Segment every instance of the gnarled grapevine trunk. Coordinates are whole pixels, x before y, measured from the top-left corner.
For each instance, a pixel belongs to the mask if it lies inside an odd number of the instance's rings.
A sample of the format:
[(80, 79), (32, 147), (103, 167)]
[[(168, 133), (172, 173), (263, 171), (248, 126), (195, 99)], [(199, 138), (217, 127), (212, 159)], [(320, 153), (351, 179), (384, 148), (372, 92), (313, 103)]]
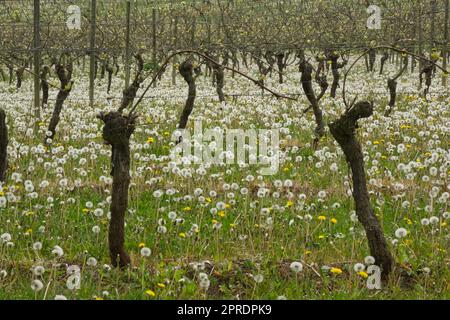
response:
[(16, 88), (17, 90), (21, 88), (22, 84), (23, 76), (25, 69), (25, 67), (21, 67), (16, 70)]
[(13, 81), (14, 68), (13, 65), (8, 65), (7, 68), (8, 66), (9, 76), (9, 85), (12, 85)]
[[(73, 81), (71, 80), (73, 67), (71, 63), (66, 67), (61, 64), (57, 64), (55, 68), (57, 74), (60, 81), (60, 89), (57, 95), (56, 100), (55, 106), (53, 112), (49, 125), (48, 130), (50, 134), (49, 138), (53, 140), (56, 132), (56, 128), (60, 120), (60, 115), (65, 101), (69, 95), (72, 89)], [(44, 142), (46, 143), (47, 137)]]
[(382, 75), (383, 74), (384, 66), (389, 57), (389, 55), (387, 51), (386, 51), (381, 58), (380, 63), (380, 75)]
[(369, 56), (369, 71), (372, 72), (374, 71), (374, 66), (376, 59), (376, 50), (372, 48), (372, 50), (371, 48), (368, 54)]
[(404, 72), (407, 68), (408, 64), (408, 58), (406, 55), (403, 59), (403, 66), (400, 70), (393, 78), (389, 79), (388, 80), (388, 87), (390, 94), (389, 108), (387, 108), (385, 112), (385, 116), (389, 116), (393, 109), (395, 105), (396, 101), (396, 95), (397, 81), (396, 81)]
[(306, 61), (302, 61), (299, 67), (299, 71), (302, 73), (301, 78), (302, 87), (305, 94), (307, 98), (310, 103), (314, 113), (316, 124), (314, 145), (316, 146), (321, 137), (324, 135), (324, 125), (322, 112), (319, 106), (318, 101), (314, 93), (312, 85), (312, 74), (313, 68), (311, 64)]
[(285, 66), (286, 66), (285, 61), (285, 54), (284, 52), (280, 52), (276, 54), (278, 71), (279, 77), (279, 83), (282, 84), (284, 80), (283, 78), (283, 74)]
[(225, 97), (223, 92), (224, 80), (224, 71), (222, 66), (213, 64), (213, 75), (215, 79), (216, 86), (216, 90), (220, 102), (224, 102), (225, 101)]
[(50, 69), (48, 66), (43, 66), (40, 76), (42, 92), (43, 93), (42, 102), (42, 107), (43, 107), (48, 104), (49, 91), (48, 76)]
[(118, 110), (119, 114), (120, 113), (126, 108), (130, 105), (132, 105), (134, 100), (141, 85), (144, 79), (140, 76), (144, 68), (144, 62), (142, 56), (138, 53), (135, 57), (137, 61), (137, 71), (135, 75), (134, 79), (130, 86), (123, 91), (123, 96), (121, 101), (121, 105)]
[(193, 109), (196, 96), (196, 87), (195, 78), (193, 70), (193, 62), (189, 59), (182, 63), (179, 67), (179, 71), (188, 85), (188, 97), (187, 99), (181, 115), (178, 127), (180, 129), (185, 129), (187, 124), (188, 119)]
[(7, 158), (8, 133), (6, 121), (6, 115), (4, 110), (0, 108), (0, 182), (5, 182), (6, 178), (6, 173), (8, 165)]
[(393, 259), (388, 247), (384, 234), (371, 205), (369, 195), (366, 184), (366, 177), (364, 167), (364, 159), (360, 144), (356, 137), (355, 130), (357, 127), (357, 121), (362, 118), (370, 117), (373, 113), (373, 105), (367, 102), (358, 102), (357, 104), (337, 120), (329, 125), (331, 133), (342, 149), (351, 168), (353, 180), (353, 196), (356, 208), (356, 213), (366, 232), (371, 255), (375, 258), (375, 263), (382, 268), (382, 274), (385, 279), (393, 268)]
[(108, 62), (105, 67), (106, 71), (108, 75), (107, 91), (108, 95), (110, 92), (112, 80), (112, 78), (114, 70), (110, 64)]
[(333, 98), (337, 97), (336, 96), (336, 92), (339, 85), (340, 74), (339, 73), (339, 69), (343, 68), (347, 63), (345, 59), (342, 63), (338, 63), (338, 59), (339, 57), (337, 53), (336, 52), (332, 52), (328, 55), (328, 59), (331, 60), (331, 66), (332, 70), (333, 80), (330, 92), (330, 96)]
[(125, 233), (124, 229), (125, 223), (125, 215), (128, 204), (128, 192), (130, 181), (130, 176), (129, 172), (130, 168), (130, 138), (135, 129), (135, 125), (136, 115), (129, 118), (118, 112), (110, 112), (110, 113), (97, 115), (104, 122), (103, 133), (103, 138), (107, 144), (111, 145), (112, 149), (111, 164), (111, 174), (113, 178), (111, 206), (110, 208), (111, 214), (108, 237), (111, 264), (115, 267), (123, 268), (130, 264), (131, 260), (124, 247), (125, 237)]
[(425, 83), (426, 87), (424, 88), (423, 95), (425, 98), (429, 91), (432, 81), (433, 70), (434, 64), (430, 63), (429, 61), (425, 61), (424, 63), (423, 61), (423, 67), (420, 72), (419, 77), (420, 83), (420, 87), (422, 87), (423, 83), (423, 75), (425, 75)]

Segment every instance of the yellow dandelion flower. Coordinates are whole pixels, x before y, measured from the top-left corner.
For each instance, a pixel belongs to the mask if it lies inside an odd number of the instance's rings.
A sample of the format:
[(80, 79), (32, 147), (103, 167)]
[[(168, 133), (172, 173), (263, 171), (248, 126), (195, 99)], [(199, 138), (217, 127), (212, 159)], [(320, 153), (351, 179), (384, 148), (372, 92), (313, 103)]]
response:
[(141, 248), (145, 247), (145, 243), (141, 242), (142, 243), (139, 243), (138, 247)]
[(165, 284), (161, 283), (157, 283), (157, 286), (161, 288), (165, 288)]
[(290, 207), (294, 205), (294, 202), (293, 202), (289, 200), (288, 202), (287, 200), (286, 207)]
[(318, 217), (318, 220), (322, 221), (326, 220), (326, 217), (322, 215)]
[(342, 269), (334, 267), (333, 266), (330, 270), (330, 272), (337, 275), (342, 274), (343, 270), (342, 272)]
[(225, 216), (225, 212), (223, 211), (219, 211), (218, 214), (220, 217), (224, 217)]
[(337, 219), (336, 218), (332, 218), (331, 220), (330, 218), (330, 221), (332, 224), (336, 224), (337, 223)]
[(359, 273), (358, 271), (358, 275), (359, 275), (364, 278), (367, 279), (368, 278), (368, 274), (364, 271), (360, 271)]
[(156, 295), (155, 292), (149, 289), (150, 290), (146, 290), (145, 292), (148, 296), (153, 297), (157, 296)]
[(184, 238), (186, 238), (186, 234), (184, 232), (180, 232), (179, 235), (179, 237)]

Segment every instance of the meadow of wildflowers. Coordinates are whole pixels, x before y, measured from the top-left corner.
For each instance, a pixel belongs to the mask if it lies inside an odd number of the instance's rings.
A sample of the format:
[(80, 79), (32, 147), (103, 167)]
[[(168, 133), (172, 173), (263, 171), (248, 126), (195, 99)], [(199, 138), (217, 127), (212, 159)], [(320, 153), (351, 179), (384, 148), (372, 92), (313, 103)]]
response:
[[(188, 158), (174, 160), (169, 156), (174, 144), (172, 137), (188, 90), (181, 78), (174, 87), (167, 73), (140, 106), (138, 123), (131, 141), (131, 179), (129, 203), (126, 219), (126, 247), (133, 263), (126, 271), (110, 267), (107, 237), (111, 196), (110, 147), (104, 144), (101, 134), (102, 122), (95, 117), (99, 112), (117, 108), (120, 99), (106, 93), (106, 81), (97, 81), (95, 109), (90, 108), (86, 95), (88, 80), (75, 69), (73, 90), (65, 104), (55, 139), (48, 145), (43, 144), (56, 93), (52, 91), (37, 133), (33, 133), (31, 92), (32, 80), (27, 78), (18, 93), (5, 82), (0, 82), (0, 105), (6, 111), (10, 138), (8, 150), (9, 164), (7, 180), (0, 188), (0, 299), (367, 299), (450, 298), (449, 219), (450, 160), (449, 145), (449, 91), (434, 80), (427, 101), (419, 95), (417, 73), (399, 79), (397, 106), (388, 118), (384, 116), (387, 100), (386, 75), (367, 74), (359, 64), (348, 77), (347, 94), (374, 100), (375, 110), (371, 118), (360, 121), (358, 136), (362, 144), (371, 201), (397, 263), (391, 278), (378, 289), (367, 286), (371, 265), (376, 264), (368, 249), (364, 230), (357, 220), (351, 190), (351, 177), (342, 152), (327, 131), (315, 151), (312, 144), (315, 125), (312, 113), (301, 114), (308, 104), (303, 96), (296, 102), (261, 95), (261, 89), (242, 78), (226, 73), (225, 94), (245, 94), (220, 104), (208, 77), (197, 78), (198, 96), (188, 126), (200, 119), (204, 127), (225, 129), (242, 128), (278, 129), (280, 134), (279, 157), (280, 168), (275, 175), (259, 176), (257, 165), (239, 164), (209, 165), (195, 164)], [(278, 84), (274, 76), (266, 78), (266, 85), (282, 93), (300, 92), (300, 76), (295, 66), (286, 71), (286, 84)], [(341, 95), (332, 100), (327, 93), (320, 103), (327, 123), (337, 118), (345, 109)], [(124, 79), (114, 78), (111, 92), (121, 92)], [(387, 65), (385, 74), (396, 72), (396, 65)]]

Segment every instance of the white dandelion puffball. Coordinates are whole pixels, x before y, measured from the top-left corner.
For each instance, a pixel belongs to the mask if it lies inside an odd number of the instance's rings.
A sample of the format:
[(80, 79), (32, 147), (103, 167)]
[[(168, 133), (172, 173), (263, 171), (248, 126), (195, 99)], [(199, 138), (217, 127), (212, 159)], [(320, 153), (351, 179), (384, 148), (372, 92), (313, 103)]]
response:
[(202, 278), (204, 279), (200, 279), (199, 285), (201, 289), (206, 290), (204, 291), (208, 290), (208, 289), (210, 285), (210, 280), (207, 278)]
[(33, 245), (33, 250), (38, 251), (40, 251), (42, 248), (42, 243), (40, 242), (35, 242)]
[(435, 216), (433, 216), (429, 218), (430, 222), (430, 223), (434, 225), (439, 223), (439, 218)]
[(303, 266), (302, 263), (298, 262), (295, 261), (290, 264), (290, 268), (293, 272), (298, 273), (302, 271), (303, 270)]
[(96, 217), (100, 217), (103, 216), (104, 212), (103, 209), (99, 208), (98, 208), (94, 210), (94, 214)]
[(255, 282), (258, 283), (262, 283), (264, 279), (264, 276), (262, 274), (258, 274), (253, 276)]
[(147, 247), (143, 247), (140, 251), (141, 256), (146, 257), (150, 256), (151, 254), (151, 249)]
[(67, 298), (63, 295), (56, 295), (54, 299), (55, 300), (67, 300)]
[(59, 257), (63, 256), (64, 252), (62, 248), (60, 246), (56, 245), (55, 245), (52, 251), (52, 254), (58, 257)]
[(71, 266), (67, 267), (66, 271), (68, 275), (79, 274), (81, 271), (80, 267), (77, 265), (69, 265)]
[(404, 228), (398, 228), (395, 232), (395, 236), (400, 239), (401, 238), (405, 237), (407, 234), (407, 230)]
[(353, 266), (355, 267), (353, 268), (355, 272), (360, 272), (365, 270), (365, 265), (361, 263), (357, 263)]
[(36, 279), (37, 280), (33, 280), (31, 284), (31, 287), (33, 291), (37, 292), (41, 290), (42, 290), (43, 286), (44, 286), (42, 282), (41, 281)]
[(97, 265), (97, 261), (96, 258), (92, 257), (90, 257), (89, 259), (88, 257), (86, 264), (89, 266), (95, 267)]
[(100, 227), (96, 225), (92, 227), (92, 231), (95, 235), (96, 234), (100, 233)]
[(45, 272), (45, 268), (42, 266), (37, 266), (35, 267), (34, 267), (33, 271), (34, 275), (39, 276), (43, 275)]
[(11, 234), (7, 233), (3, 233), (0, 237), (0, 238), (4, 244), (5, 243), (11, 241), (12, 237), (11, 238)]
[(372, 256), (366, 256), (364, 260), (365, 264), (368, 265), (373, 265), (375, 262), (375, 258)]
[(208, 275), (206, 273), (202, 272), (200, 273), (199, 274), (199, 279), (202, 279), (200, 280), (204, 279), (208, 279)]

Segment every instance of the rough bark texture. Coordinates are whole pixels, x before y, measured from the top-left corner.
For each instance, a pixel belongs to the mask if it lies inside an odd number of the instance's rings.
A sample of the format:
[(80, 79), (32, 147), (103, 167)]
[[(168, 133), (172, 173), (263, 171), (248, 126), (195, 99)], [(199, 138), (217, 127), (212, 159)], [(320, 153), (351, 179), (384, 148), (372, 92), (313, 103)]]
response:
[(97, 117), (104, 122), (103, 137), (106, 143), (112, 147), (111, 166), (111, 174), (113, 178), (111, 206), (110, 208), (111, 214), (108, 237), (111, 263), (114, 267), (118, 267), (123, 268), (130, 264), (131, 260), (124, 247), (125, 237), (124, 224), (125, 226), (125, 215), (128, 204), (128, 193), (130, 181), (130, 138), (135, 129), (135, 125), (136, 115), (129, 118), (118, 112), (111, 112), (107, 114), (101, 114)]
[(283, 77), (284, 67), (285, 69), (286, 64), (285, 57), (285, 53), (281, 52), (278, 52), (276, 56), (277, 60), (277, 64), (279, 76), (279, 83), (282, 84), (284, 80)]
[(362, 118), (370, 117), (373, 113), (373, 105), (367, 102), (359, 102), (339, 119), (329, 125), (331, 133), (342, 149), (351, 168), (353, 180), (353, 195), (355, 203), (357, 215), (365, 230), (371, 254), (376, 260), (375, 264), (381, 267), (383, 277), (386, 278), (392, 269), (394, 263), (381, 227), (375, 215), (370, 202), (369, 194), (367, 190), (363, 155), (360, 144), (356, 137), (355, 130), (357, 127), (357, 121)]
[(407, 56), (403, 58), (403, 66), (399, 71), (393, 78), (389, 79), (388, 80), (388, 87), (390, 94), (389, 108), (387, 108), (385, 112), (385, 116), (389, 116), (393, 109), (395, 105), (396, 101), (396, 95), (397, 81), (396, 81), (404, 72), (407, 68), (408, 64), (408, 58)]
[(8, 133), (6, 121), (6, 115), (4, 110), (0, 108), (0, 182), (5, 182), (6, 180), (6, 173), (8, 165), (7, 158)]
[(220, 102), (224, 102), (225, 101), (225, 97), (223, 92), (224, 80), (224, 72), (223, 67), (222, 67), (219, 65), (213, 65), (213, 75), (215, 79), (216, 86), (216, 90)]
[(310, 103), (314, 113), (316, 124), (315, 134), (316, 138), (315, 137), (314, 145), (316, 146), (321, 137), (324, 135), (324, 128), (323, 117), (322, 112), (319, 106), (318, 101), (314, 93), (312, 85), (312, 74), (313, 68), (311, 64), (306, 61), (302, 61), (299, 67), (299, 71), (302, 73), (301, 78), (302, 87), (305, 94), (307, 98)]
[(51, 119), (49, 124), (48, 131), (51, 132), (49, 138), (53, 140), (56, 132), (56, 128), (60, 120), (60, 116), (63, 106), (65, 100), (66, 100), (70, 93), (73, 85), (73, 81), (71, 80), (73, 67), (70, 63), (66, 68), (61, 64), (57, 64), (55, 68), (58, 77), (60, 81), (60, 89), (57, 95), (55, 105)]
[(383, 74), (384, 66), (389, 57), (389, 56), (388, 52), (384, 52), (383, 56), (381, 57), (380, 64), (380, 75), (382, 75)]
[(43, 93), (42, 102), (42, 107), (43, 107), (48, 104), (49, 91), (48, 76), (50, 69), (48, 66), (43, 66), (40, 76), (42, 92)]
[(16, 88), (17, 90), (21, 88), (22, 84), (23, 75), (25, 70), (25, 67), (21, 67), (16, 70)]
[(374, 66), (376, 59), (376, 50), (374, 49), (370, 49), (369, 54), (369, 71), (372, 72), (374, 71)]
[(179, 71), (182, 76), (187, 83), (189, 88), (188, 91), (188, 96), (180, 118), (178, 128), (181, 129), (185, 129), (187, 124), (188, 119), (193, 109), (196, 96), (196, 86), (192, 60), (188, 59), (182, 63), (179, 67)]
[(8, 65), (7, 68), (8, 66), (9, 74), (9, 84), (10, 86), (13, 82), (13, 79), (14, 69), (13, 65)]
[(331, 60), (331, 64), (333, 79), (330, 94), (331, 97), (334, 98), (336, 97), (336, 92), (339, 85), (340, 74), (339, 73), (339, 69), (343, 68), (347, 63), (348, 62), (344, 60), (342, 63), (338, 63), (338, 59), (339, 57), (337, 53), (336, 52), (332, 52), (328, 55), (328, 59)]
[(128, 88), (127, 88), (123, 91), (123, 95), (120, 108), (118, 110), (119, 114), (120, 113), (131, 104), (133, 104), (133, 102), (142, 83), (144, 79), (140, 76), (144, 68), (144, 62), (142, 56), (138, 53), (135, 57), (137, 61), (137, 69), (134, 80), (133, 81)]
[(428, 61), (424, 61), (423, 63), (423, 67), (421, 70), (419, 76), (420, 84), (421, 88), (423, 84), (423, 75), (425, 75), (425, 85), (426, 85), (423, 92), (423, 95), (425, 98), (429, 91), (432, 81), (433, 69), (434, 65)]

